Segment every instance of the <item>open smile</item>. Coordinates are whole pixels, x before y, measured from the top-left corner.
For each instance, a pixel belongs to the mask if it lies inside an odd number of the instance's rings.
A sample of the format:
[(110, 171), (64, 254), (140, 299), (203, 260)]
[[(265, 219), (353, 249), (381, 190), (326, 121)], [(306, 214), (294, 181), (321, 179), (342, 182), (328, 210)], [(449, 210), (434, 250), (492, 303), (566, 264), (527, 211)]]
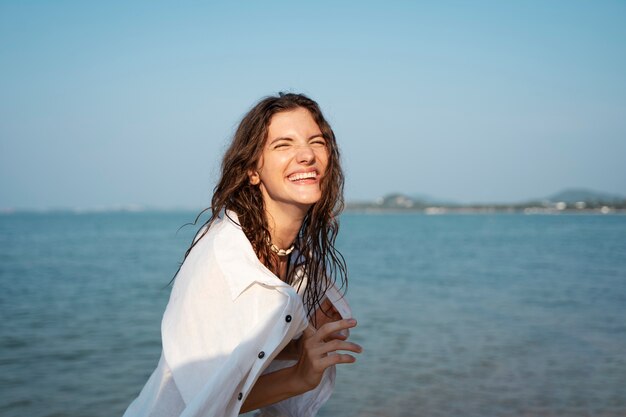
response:
[(307, 184), (316, 182), (318, 178), (318, 174), (317, 170), (313, 170), (306, 172), (299, 172), (291, 174), (287, 178), (290, 182), (297, 183)]

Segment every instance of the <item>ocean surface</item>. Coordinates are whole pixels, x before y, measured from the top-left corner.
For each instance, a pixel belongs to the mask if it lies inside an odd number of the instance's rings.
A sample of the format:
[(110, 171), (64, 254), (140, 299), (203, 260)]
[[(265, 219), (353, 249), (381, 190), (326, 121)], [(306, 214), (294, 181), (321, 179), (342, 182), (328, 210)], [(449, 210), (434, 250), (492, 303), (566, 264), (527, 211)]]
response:
[[(320, 417), (341, 416), (626, 416), (626, 215), (494, 215), (344, 214), (338, 245), (348, 261), (350, 276), (348, 298), (359, 323), (351, 338), (365, 348), (355, 364), (339, 366), (336, 392), (320, 413)], [(170, 292), (167, 287), (196, 228), (179, 226), (194, 219), (195, 213), (144, 212), (140, 213), (17, 213), (0, 215), (0, 416), (119, 417), (136, 396), (157, 363), (160, 353), (160, 321)]]

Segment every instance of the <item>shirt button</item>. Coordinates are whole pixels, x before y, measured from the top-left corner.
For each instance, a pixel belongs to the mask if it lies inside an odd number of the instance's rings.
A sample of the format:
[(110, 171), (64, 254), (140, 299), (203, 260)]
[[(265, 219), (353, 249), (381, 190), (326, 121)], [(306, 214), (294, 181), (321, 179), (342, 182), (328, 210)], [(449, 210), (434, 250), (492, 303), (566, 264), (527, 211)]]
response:
[(238, 400), (241, 401), (243, 396), (241, 392), (238, 394)]
[(289, 321), (290, 323), (292, 319), (291, 315), (287, 315), (285, 318), (285, 321), (289, 323)]
[(262, 352), (259, 352), (258, 357), (260, 359), (262, 359), (265, 355), (264, 351), (260, 351)]

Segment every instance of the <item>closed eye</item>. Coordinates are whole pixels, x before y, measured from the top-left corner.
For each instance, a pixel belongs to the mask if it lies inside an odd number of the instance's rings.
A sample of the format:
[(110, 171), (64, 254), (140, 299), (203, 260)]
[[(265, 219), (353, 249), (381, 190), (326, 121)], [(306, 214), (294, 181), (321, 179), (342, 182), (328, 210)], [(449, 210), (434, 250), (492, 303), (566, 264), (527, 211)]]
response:
[(273, 147), (273, 149), (285, 148), (291, 145), (292, 140), (290, 139), (284, 139), (280, 138), (282, 139), (276, 140), (272, 143)]
[(319, 137), (319, 136), (311, 140), (310, 143), (316, 145), (326, 145), (326, 141), (323, 137)]

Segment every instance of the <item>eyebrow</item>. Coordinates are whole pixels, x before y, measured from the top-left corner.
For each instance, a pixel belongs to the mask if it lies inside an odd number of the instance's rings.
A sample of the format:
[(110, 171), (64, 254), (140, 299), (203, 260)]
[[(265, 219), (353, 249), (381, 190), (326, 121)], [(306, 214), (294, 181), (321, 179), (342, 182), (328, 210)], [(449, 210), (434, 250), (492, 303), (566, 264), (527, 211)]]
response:
[[(278, 141), (283, 140), (289, 141), (293, 141), (293, 138), (289, 137), (279, 137), (274, 139), (268, 144), (271, 145)], [(317, 133), (319, 134), (315, 134), (309, 137), (307, 140), (310, 140), (319, 137), (325, 139), (322, 133)]]

